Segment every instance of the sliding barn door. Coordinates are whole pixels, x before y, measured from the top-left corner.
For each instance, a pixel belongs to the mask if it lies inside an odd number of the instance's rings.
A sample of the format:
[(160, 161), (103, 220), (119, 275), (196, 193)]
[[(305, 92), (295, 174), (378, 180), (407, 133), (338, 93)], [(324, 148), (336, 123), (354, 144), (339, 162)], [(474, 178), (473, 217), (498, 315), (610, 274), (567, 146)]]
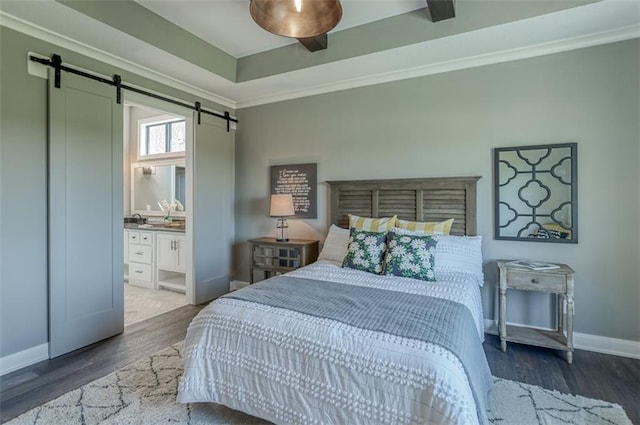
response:
[(231, 255), (234, 239), (234, 220), (233, 216), (234, 200), (234, 131), (226, 132), (226, 121), (202, 114), (201, 123), (197, 125), (197, 117), (194, 118), (193, 171), (193, 264), (195, 299), (196, 304), (210, 300), (228, 292), (231, 273)]
[(122, 105), (116, 104), (114, 88), (83, 77), (62, 73), (61, 88), (55, 88), (52, 71), (49, 76), (49, 315), (50, 358), (58, 356), (122, 332), (124, 328), (123, 289), (123, 183), (122, 160), (123, 114)]

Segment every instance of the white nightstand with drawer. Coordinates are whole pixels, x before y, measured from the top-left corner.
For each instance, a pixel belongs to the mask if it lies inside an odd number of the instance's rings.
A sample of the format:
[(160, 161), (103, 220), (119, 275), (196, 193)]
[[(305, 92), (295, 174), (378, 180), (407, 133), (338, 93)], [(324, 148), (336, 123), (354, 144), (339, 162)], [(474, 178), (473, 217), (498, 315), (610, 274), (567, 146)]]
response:
[[(506, 342), (509, 341), (563, 350), (567, 352), (567, 360), (571, 365), (573, 356), (574, 275), (573, 269), (565, 264), (558, 264), (559, 268), (546, 270), (533, 270), (509, 264), (512, 260), (497, 260), (500, 277), (499, 288), (500, 292), (499, 301), (499, 331), (502, 351), (506, 351)], [(507, 289), (514, 289), (557, 294), (557, 330), (543, 330), (523, 326), (507, 325), (506, 321)]]

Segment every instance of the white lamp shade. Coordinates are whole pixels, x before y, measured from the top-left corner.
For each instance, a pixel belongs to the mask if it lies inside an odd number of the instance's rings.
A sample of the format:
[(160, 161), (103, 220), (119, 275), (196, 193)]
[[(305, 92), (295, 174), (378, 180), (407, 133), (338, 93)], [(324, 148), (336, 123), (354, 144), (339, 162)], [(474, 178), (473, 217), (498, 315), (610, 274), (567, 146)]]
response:
[(295, 214), (292, 195), (290, 194), (271, 194), (270, 211), (270, 216), (275, 217), (293, 216)]

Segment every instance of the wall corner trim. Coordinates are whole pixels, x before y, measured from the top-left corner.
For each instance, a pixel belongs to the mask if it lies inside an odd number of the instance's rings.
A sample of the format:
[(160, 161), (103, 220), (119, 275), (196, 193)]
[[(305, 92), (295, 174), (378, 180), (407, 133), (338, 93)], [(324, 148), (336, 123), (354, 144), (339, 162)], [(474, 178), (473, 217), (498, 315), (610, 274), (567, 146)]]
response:
[[(640, 341), (626, 340), (582, 333), (574, 332), (574, 348), (576, 349), (637, 359), (640, 359)], [(497, 321), (485, 318), (484, 323), (485, 333), (494, 335), (498, 335)]]
[(2, 357), (0, 357), (0, 376), (5, 375), (6, 374), (49, 358), (49, 347), (48, 342), (19, 352)]

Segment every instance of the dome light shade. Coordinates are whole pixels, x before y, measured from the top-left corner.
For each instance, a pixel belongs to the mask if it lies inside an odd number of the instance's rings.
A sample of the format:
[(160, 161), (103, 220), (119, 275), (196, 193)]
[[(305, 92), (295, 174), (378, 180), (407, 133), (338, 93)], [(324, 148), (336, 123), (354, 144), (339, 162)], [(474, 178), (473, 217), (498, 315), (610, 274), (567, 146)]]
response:
[(294, 38), (306, 38), (315, 37), (327, 33), (338, 24), (342, 16), (342, 7), (339, 0), (251, 0), (249, 8), (253, 20), (262, 28), (274, 34)]

